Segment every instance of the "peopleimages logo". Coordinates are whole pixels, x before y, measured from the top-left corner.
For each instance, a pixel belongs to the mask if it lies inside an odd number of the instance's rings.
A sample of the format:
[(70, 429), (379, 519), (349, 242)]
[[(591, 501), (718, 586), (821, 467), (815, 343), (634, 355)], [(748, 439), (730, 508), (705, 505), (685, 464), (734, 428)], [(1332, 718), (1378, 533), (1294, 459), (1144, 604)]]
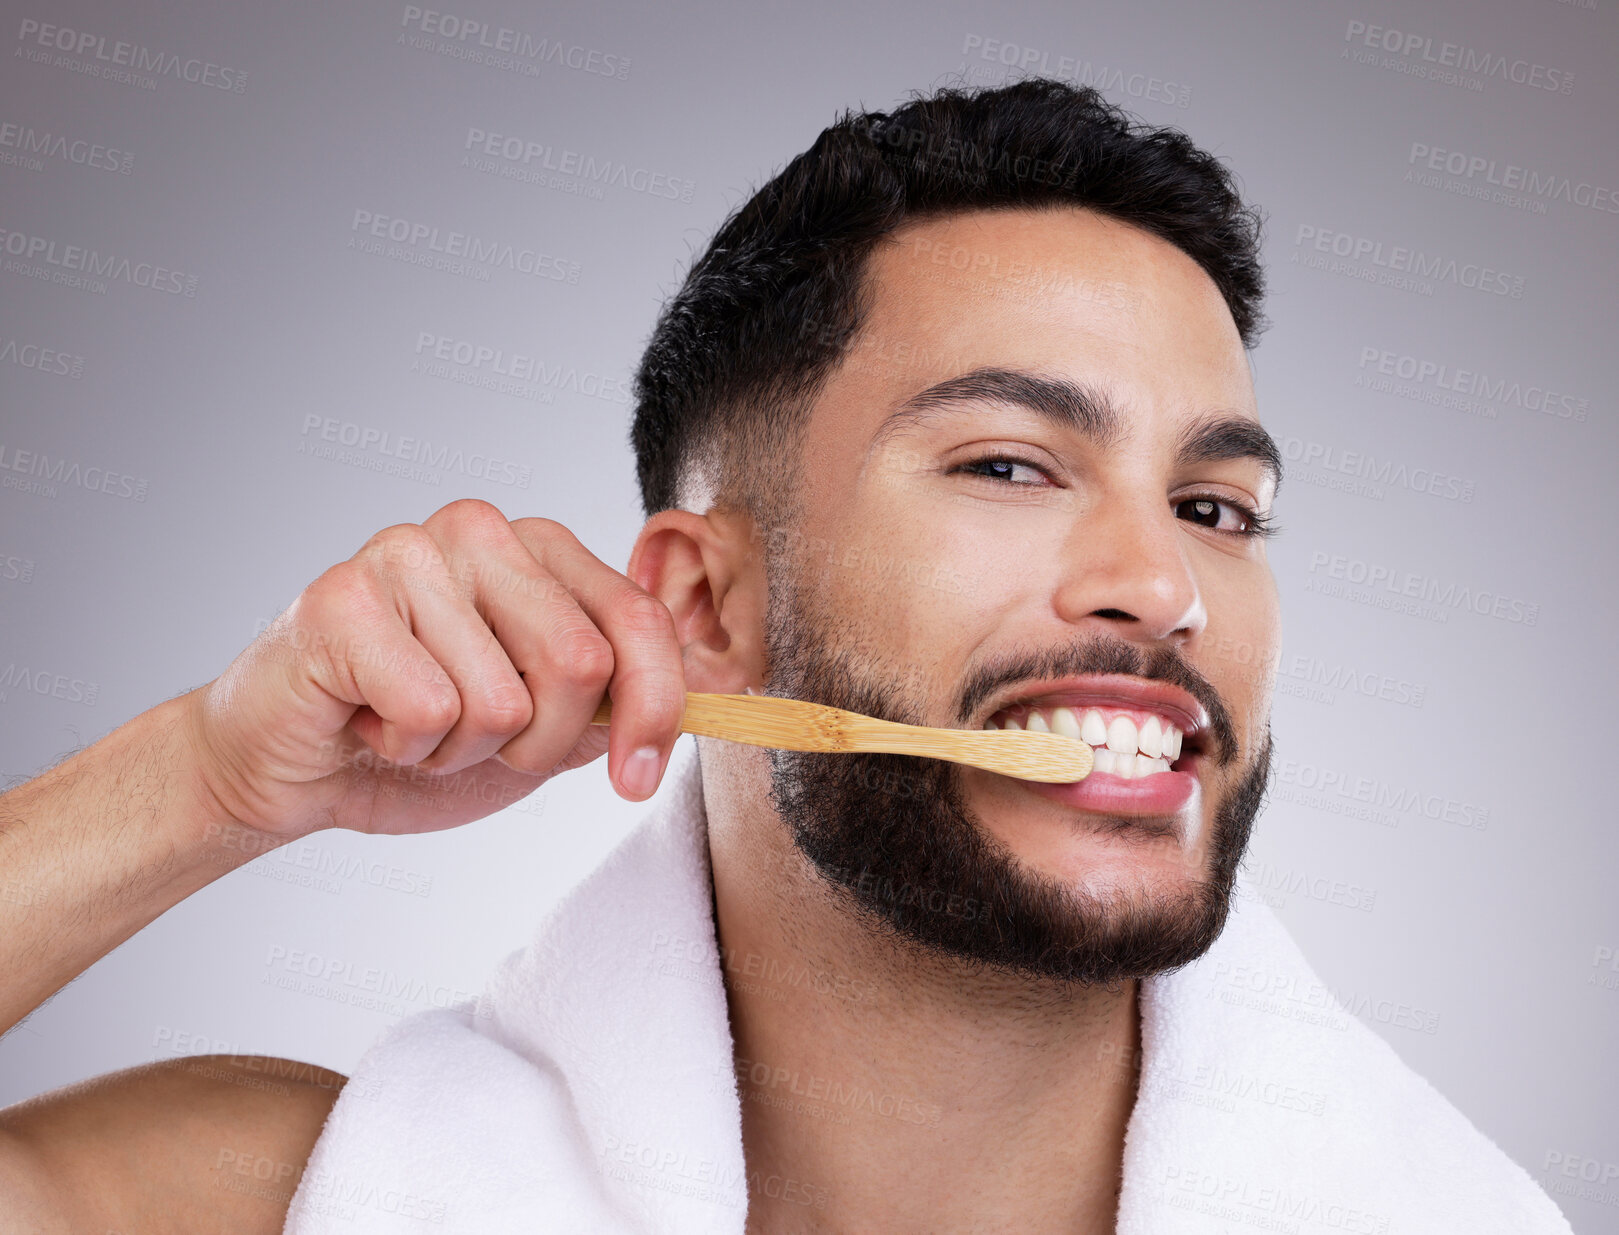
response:
[[(1189, 86), (1141, 72), (1127, 72), (1121, 68), (1095, 64), (1080, 57), (1064, 55), (1053, 56), (1048, 50), (969, 32), (963, 39), (962, 55), (969, 58), (969, 69), (979, 67), (970, 65), (970, 58), (1001, 65), (1020, 73), (1059, 78), (1108, 93), (1157, 102), (1183, 109), (1189, 107), (1191, 90)], [(982, 76), (968, 71), (969, 78)]]
[[(1275, 765), (1275, 782), (1279, 800), (1298, 801), (1306, 805), (1323, 805), (1319, 799), (1329, 794), (1363, 804), (1375, 811), (1393, 811), (1476, 831), (1488, 829), (1490, 810), (1485, 806), (1406, 786), (1398, 786), (1367, 774), (1319, 765), (1312, 762), (1280, 758)], [(1316, 800), (1286, 792), (1287, 785), (1318, 796)]]
[(7, 701), (12, 691), (94, 706), (99, 694), (99, 684), (40, 669), (35, 670), (25, 666), (19, 667), (14, 660), (0, 674), (0, 702)]
[(547, 362), (545, 358), (423, 330), (418, 333), (414, 350), (417, 360), (412, 363), (412, 371), (426, 372), (431, 376), (449, 376), (431, 367), (432, 362), (470, 372), (475, 378), (465, 384), (486, 385), (475, 377), (492, 379), (487, 388), (516, 394), (529, 387), (551, 392), (560, 391), (602, 399), (627, 407), (632, 392), (627, 378), (596, 373), (561, 361)]
[(1446, 41), (1438, 41), (1428, 35), (1403, 31), (1358, 20), (1349, 20), (1343, 40), (1353, 47), (1380, 50), (1400, 57), (1414, 67), (1418, 65), (1501, 80), (1524, 86), (1567, 95), (1572, 92), (1574, 80), (1572, 72), (1520, 58), (1513, 58)]
[[(1320, 575), (1324, 581), (1342, 581), (1368, 591), (1378, 591), (1436, 606), (1440, 611), (1463, 610), (1523, 625), (1537, 625), (1540, 605), (1457, 582), (1347, 556), (1319, 550), (1312, 552), (1308, 567), (1309, 575)], [(1306, 587), (1336, 595), (1333, 589)]]
[(1349, 881), (1278, 866), (1271, 863), (1250, 858), (1243, 862), (1243, 878), (1237, 886), (1237, 891), (1250, 893), (1255, 899), (1264, 899), (1269, 903), (1279, 903), (1287, 895), (1301, 895), (1325, 904), (1331, 904), (1363, 912), (1374, 910), (1378, 892)]
[(0, 124), (0, 161), (32, 160), (34, 171), (43, 167), (41, 159), (57, 159), (77, 165), (129, 175), (133, 167), (134, 155), (102, 144), (47, 131), (41, 132), (22, 124), (7, 121)]
[(411, 478), (435, 477), (428, 482), (439, 484), (438, 473), (445, 472), (515, 487), (528, 488), (534, 475), (531, 467), (411, 435), (397, 435), (388, 430), (309, 413), (304, 416), (299, 452), (364, 467), (363, 455), (415, 467), (425, 474)]
[(17, 39), (29, 53), (24, 58), (40, 61), (58, 52), (53, 65), (97, 76), (126, 80), (137, 74), (150, 75), (144, 80), (137, 78), (128, 82), (146, 88), (146, 81), (165, 77), (239, 94), (245, 92), (247, 72), (205, 60), (183, 56), (119, 40), (109, 41), (105, 36), (26, 18), (20, 21)]
[[(695, 186), (694, 180), (643, 167), (633, 167), (620, 160), (585, 154), (569, 148), (470, 126), (464, 144), (463, 165), (517, 179), (545, 182), (544, 173), (554, 173), (557, 177), (575, 178), (593, 186), (618, 187), (655, 197), (691, 203)], [(493, 159), (501, 162), (491, 167)]]
[[(198, 276), (116, 254), (104, 254), (93, 248), (60, 242), (46, 237), (0, 228), (0, 254), (21, 260), (18, 267), (6, 266), (9, 271), (85, 286), (93, 280), (119, 281), (156, 291), (191, 298), (196, 296)], [(30, 266), (39, 261), (45, 266)]]
[[(1416, 708), (1423, 707), (1427, 692), (1426, 683), (1415, 683), (1375, 670), (1365, 670), (1340, 662), (1328, 662), (1306, 652), (1284, 656), (1279, 664), (1277, 689), (1281, 693), (1299, 694), (1304, 692), (1319, 693), (1327, 696), (1320, 701), (1333, 703), (1337, 690)], [(1297, 685), (1289, 689), (1289, 682)]]
[(83, 377), (86, 361), (82, 356), (42, 346), (38, 344), (0, 335), (0, 364), (10, 364), (44, 373), (75, 378)]
[(1573, 205), (1608, 213), (1619, 213), (1619, 191), (1563, 176), (1421, 142), (1413, 141), (1409, 150), (1407, 180), (1413, 179), (1417, 169), (1445, 173), (1451, 176), (1548, 200), (1561, 200)]
[[(277, 979), (277, 975), (313, 979), (322, 986), (303, 984), (301, 993), (327, 995), (351, 992), (371, 996), (376, 999), (445, 1008), (472, 1004), (481, 1010), (485, 1005), (485, 999), (476, 992), (375, 966), (359, 966), (353, 960), (275, 944), (270, 947), (265, 964), (264, 984), (295, 990), (294, 984)], [(365, 1006), (364, 999), (354, 999), (356, 1005)]]
[[(1421, 281), (1443, 282), (1491, 294), (1518, 299), (1523, 296), (1525, 279), (1487, 266), (1400, 245), (1386, 245), (1383, 241), (1307, 224), (1300, 224), (1296, 230), (1293, 262), (1311, 266), (1321, 265), (1320, 259), (1310, 260), (1311, 253), (1327, 254), (1349, 263), (1364, 263), (1363, 272), (1374, 277), (1381, 274)], [(1335, 272), (1356, 274), (1352, 268)]]
[[(1400, 353), (1384, 348), (1368, 345), (1361, 348), (1356, 384), (1376, 389), (1374, 377), (1397, 378), (1416, 387), (1430, 386), (1449, 397), (1472, 398), (1576, 422), (1587, 421), (1590, 413), (1590, 399), (1563, 392), (1547, 382), (1525, 382), (1429, 358)], [(1494, 408), (1489, 408), (1490, 418), (1494, 418)]]
[(407, 4), (403, 10), (400, 25), (414, 35), (400, 34), (400, 40), (415, 48), (534, 76), (542, 63), (591, 75), (624, 80), (629, 76), (630, 58), (613, 53), (530, 34), (507, 27), (494, 27), (484, 21)]
[(1314, 469), (1367, 482), (1363, 495), (1382, 498), (1381, 487), (1397, 488), (1465, 503), (1473, 501), (1476, 485), (1473, 480), (1430, 467), (1416, 466), (1327, 443), (1287, 435), (1281, 444), (1284, 457), (1288, 462), (1300, 463), (1305, 469)]
[(78, 460), (34, 450), (20, 449), (0, 439), (0, 486), (55, 497), (58, 485), (96, 491), (142, 503), (148, 496), (149, 482), (145, 479), (97, 465), (85, 466)]
[[(1159, 1191), (1171, 1207), (1203, 1215), (1220, 1222), (1219, 1230), (1230, 1232), (1234, 1223), (1255, 1229), (1290, 1232), (1335, 1230), (1347, 1235), (1390, 1235), (1390, 1217), (1375, 1212), (1358, 1209), (1338, 1199), (1321, 1197), (1251, 1180), (1208, 1171), (1201, 1165), (1186, 1167), (1179, 1164), (1163, 1167)], [(1344, 1026), (1327, 1021), (1333, 1028), (1341, 1030)], [(1212, 1222), (1199, 1225), (1208, 1230)]]
[[(454, 266), (460, 264), (501, 267), (523, 274), (577, 285), (582, 269), (578, 263), (531, 249), (461, 231), (443, 229), (436, 225), (356, 208), (351, 223), (350, 246), (389, 257), (404, 257), (419, 264)], [(383, 240), (415, 252), (384, 249)]]

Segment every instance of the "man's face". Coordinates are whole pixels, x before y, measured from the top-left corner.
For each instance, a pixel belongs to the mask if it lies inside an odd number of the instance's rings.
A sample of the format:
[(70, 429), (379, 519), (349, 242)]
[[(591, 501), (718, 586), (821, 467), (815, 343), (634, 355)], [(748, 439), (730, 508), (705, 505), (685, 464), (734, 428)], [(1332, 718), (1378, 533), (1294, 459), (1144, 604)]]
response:
[(806, 434), (798, 519), (772, 546), (768, 691), (913, 723), (974, 729), (1007, 723), (1065, 731), (1100, 722), (1116, 751), (1078, 786), (1049, 787), (925, 759), (772, 753), (772, 798), (800, 848), (857, 909), (927, 947), (1032, 973), (1098, 982), (1153, 973), (1200, 956), (1223, 927), (1233, 878), (1269, 777), (1269, 692), (1279, 644), (1278, 600), (1261, 537), (1244, 534), (1246, 511), (1267, 515), (1273, 496), (1245, 353), (1223, 298), (1196, 262), (1166, 242), (1084, 209), (975, 211), (907, 225), (872, 254), (864, 325), (815, 405)]

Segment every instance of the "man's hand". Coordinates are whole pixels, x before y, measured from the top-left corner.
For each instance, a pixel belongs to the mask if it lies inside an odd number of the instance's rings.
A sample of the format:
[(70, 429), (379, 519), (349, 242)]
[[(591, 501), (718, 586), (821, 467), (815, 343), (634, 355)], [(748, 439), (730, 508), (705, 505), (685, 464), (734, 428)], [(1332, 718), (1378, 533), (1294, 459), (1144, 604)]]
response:
[[(281, 842), (326, 826), (378, 833), (429, 832), (481, 818), (528, 795), (552, 776), (609, 753), (609, 772), (620, 795), (639, 801), (654, 792), (678, 732), (686, 686), (672, 614), (662, 602), (598, 560), (562, 525), (536, 517), (509, 522), (489, 503), (467, 499), (444, 506), (421, 525), (398, 524), (376, 534), (355, 556), (323, 573), (214, 683), (192, 695), (189, 725), (203, 780), (228, 816)], [(589, 723), (605, 691), (614, 701), (611, 732)]]
[[(442, 508), (420, 526), (400, 524), (378, 533), (351, 559), (323, 573), (217, 680), (142, 713), (61, 764), (0, 796), (0, 880), (15, 891), (0, 902), (0, 1032), (169, 907), (252, 857), (324, 826), (393, 833), (436, 830), (478, 819), (521, 799), (553, 775), (608, 753), (611, 775), (621, 795), (640, 800), (654, 791), (677, 733), (684, 705), (684, 671), (672, 615), (664, 604), (592, 556), (564, 527), (543, 518), (509, 522), (488, 503), (464, 499)], [(610, 733), (589, 723), (605, 690), (614, 702)], [(234, 825), (252, 830), (264, 843), (244, 844)]]

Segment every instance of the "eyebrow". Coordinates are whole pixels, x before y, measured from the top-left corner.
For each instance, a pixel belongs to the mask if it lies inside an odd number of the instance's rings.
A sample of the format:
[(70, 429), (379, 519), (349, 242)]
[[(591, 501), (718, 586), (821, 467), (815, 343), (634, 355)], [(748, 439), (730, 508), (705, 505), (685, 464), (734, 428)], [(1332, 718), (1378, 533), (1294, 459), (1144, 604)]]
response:
[[(1076, 431), (1104, 450), (1117, 445), (1127, 436), (1127, 418), (1104, 393), (1084, 384), (1018, 369), (981, 367), (930, 386), (902, 401), (879, 426), (872, 443), (874, 448), (892, 435), (914, 425), (924, 424), (965, 404), (997, 404), (1028, 409), (1061, 429)], [(1283, 473), (1282, 455), (1271, 435), (1252, 418), (1216, 412), (1185, 424), (1176, 440), (1176, 459), (1179, 464), (1244, 459), (1257, 461), (1279, 491)]]

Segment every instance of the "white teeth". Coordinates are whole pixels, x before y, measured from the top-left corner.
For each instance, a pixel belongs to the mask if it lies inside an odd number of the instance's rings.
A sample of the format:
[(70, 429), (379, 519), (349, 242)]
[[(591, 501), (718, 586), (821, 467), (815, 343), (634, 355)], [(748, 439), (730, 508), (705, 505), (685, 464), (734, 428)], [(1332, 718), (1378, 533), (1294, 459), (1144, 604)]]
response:
[(1170, 770), (1169, 761), (1163, 758), (1150, 758), (1145, 756), (1120, 753), (1103, 746), (1095, 750), (1093, 773), (1109, 774), (1127, 780), (1138, 779)]
[(1080, 738), (1093, 747), (1105, 746), (1107, 739), (1107, 728), (1099, 710), (1093, 708), (1086, 711), (1082, 722)]
[(1156, 716), (1151, 716), (1140, 726), (1137, 743), (1140, 754), (1149, 758), (1156, 759), (1162, 754), (1162, 730), (1160, 722)]
[(1117, 753), (1133, 755), (1137, 752), (1137, 729), (1135, 724), (1129, 717), (1120, 715), (1115, 717), (1109, 724), (1107, 734), (1107, 746)]
[(1184, 735), (1177, 726), (1152, 714), (1138, 726), (1130, 716), (1118, 715), (1108, 722), (1099, 708), (1085, 709), (1082, 718), (1077, 708), (1056, 707), (1047, 710), (1029, 709), (1021, 720), (1010, 716), (999, 722), (993, 718), (985, 722), (984, 728), (1056, 734), (1081, 740), (1094, 749), (1096, 770), (1130, 778), (1166, 770), (1181, 757)]

